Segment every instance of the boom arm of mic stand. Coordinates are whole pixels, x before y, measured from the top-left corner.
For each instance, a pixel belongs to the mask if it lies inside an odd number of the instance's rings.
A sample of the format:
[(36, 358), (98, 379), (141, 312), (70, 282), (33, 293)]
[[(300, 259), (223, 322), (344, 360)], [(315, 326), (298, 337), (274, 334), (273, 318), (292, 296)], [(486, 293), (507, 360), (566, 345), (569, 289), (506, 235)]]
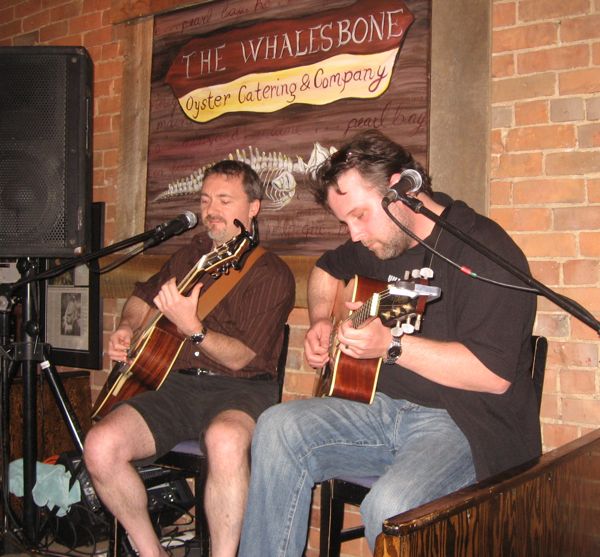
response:
[(94, 252), (69, 260), (55, 267), (31, 277), (28, 277), (10, 285), (10, 294), (22, 286), (31, 282), (45, 279), (49, 277), (54, 276), (75, 267), (88, 262), (99, 259), (122, 249), (144, 241), (155, 235), (156, 231), (152, 229), (98, 250)]
[(404, 194), (399, 194), (399, 200), (416, 213), (422, 214), (494, 262), (528, 285), (534, 288), (542, 295), (592, 328), (600, 335), (600, 322), (576, 302), (555, 292), (528, 274), (522, 271), (505, 259), (501, 257), (476, 240), (469, 236), (453, 225), (430, 210), (419, 200)]

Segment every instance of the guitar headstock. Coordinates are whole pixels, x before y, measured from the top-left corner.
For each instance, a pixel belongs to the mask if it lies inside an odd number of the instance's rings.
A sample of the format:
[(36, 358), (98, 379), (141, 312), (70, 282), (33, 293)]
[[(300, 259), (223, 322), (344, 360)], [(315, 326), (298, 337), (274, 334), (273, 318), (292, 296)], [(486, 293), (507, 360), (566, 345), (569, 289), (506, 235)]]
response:
[(433, 277), (433, 272), (430, 268), (414, 269), (404, 280), (398, 280), (389, 284), (386, 293), (381, 298), (379, 308), (379, 316), (383, 324), (389, 327), (402, 325), (403, 332), (411, 333), (415, 330), (419, 330), (426, 303), (439, 297), (441, 293), (440, 287), (429, 286), (429, 279)]
[(228, 241), (218, 246), (212, 251), (201, 258), (197, 265), (197, 270), (201, 270), (210, 273), (215, 279), (223, 274), (227, 274), (231, 268), (238, 270), (243, 266), (243, 262), (252, 249), (258, 245), (258, 231), (256, 222), (253, 218), (252, 227), (252, 234), (248, 232), (243, 223), (236, 219), (233, 223), (240, 229), (240, 233), (236, 236)]

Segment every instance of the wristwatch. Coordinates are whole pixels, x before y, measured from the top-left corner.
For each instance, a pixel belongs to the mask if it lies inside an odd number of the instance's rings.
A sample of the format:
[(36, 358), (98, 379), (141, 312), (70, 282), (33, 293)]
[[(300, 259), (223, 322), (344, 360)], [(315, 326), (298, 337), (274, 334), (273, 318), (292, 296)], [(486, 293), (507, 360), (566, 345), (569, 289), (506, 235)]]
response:
[(403, 332), (399, 327), (394, 327), (392, 330), (392, 340), (387, 350), (386, 355), (384, 362), (386, 364), (395, 364), (398, 359), (402, 353), (401, 339)]
[(188, 337), (191, 343), (197, 346), (201, 344), (204, 340), (207, 333), (207, 328), (203, 324), (201, 332), (196, 333), (192, 334)]

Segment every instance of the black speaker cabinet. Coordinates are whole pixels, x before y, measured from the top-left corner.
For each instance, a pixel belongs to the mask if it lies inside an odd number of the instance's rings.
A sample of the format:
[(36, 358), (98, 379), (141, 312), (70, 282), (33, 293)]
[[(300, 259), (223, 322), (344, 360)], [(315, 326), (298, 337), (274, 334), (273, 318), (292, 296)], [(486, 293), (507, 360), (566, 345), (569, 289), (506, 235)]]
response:
[(0, 256), (17, 257), (70, 257), (85, 252), (89, 247), (91, 228), (92, 148), (93, 66), (87, 51), (82, 47), (59, 47), (35, 46), (31, 47), (0, 47)]

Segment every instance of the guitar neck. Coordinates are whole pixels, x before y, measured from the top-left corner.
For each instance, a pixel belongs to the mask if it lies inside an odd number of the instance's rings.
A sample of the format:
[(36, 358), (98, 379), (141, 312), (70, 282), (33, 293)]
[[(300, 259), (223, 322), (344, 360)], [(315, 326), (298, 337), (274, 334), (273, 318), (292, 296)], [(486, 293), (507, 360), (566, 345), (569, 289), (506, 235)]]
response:
[(374, 293), (361, 307), (354, 311), (348, 316), (348, 320), (351, 321), (353, 328), (359, 328), (373, 318), (376, 317), (379, 305), (379, 293)]

